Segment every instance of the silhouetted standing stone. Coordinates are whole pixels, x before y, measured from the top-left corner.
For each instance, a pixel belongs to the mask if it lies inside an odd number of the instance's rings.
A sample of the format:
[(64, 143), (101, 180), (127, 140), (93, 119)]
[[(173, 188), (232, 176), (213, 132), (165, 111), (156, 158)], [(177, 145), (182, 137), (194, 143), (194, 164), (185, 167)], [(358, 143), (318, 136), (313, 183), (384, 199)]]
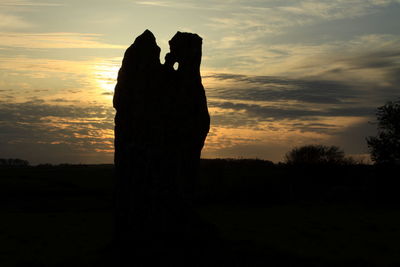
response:
[[(152, 33), (147, 30), (126, 50), (118, 78), (113, 103), (116, 110), (115, 125), (115, 157), (116, 177), (115, 204), (116, 241), (125, 247), (133, 242), (144, 246), (168, 239), (190, 238), (193, 233), (193, 214), (187, 205), (192, 193), (201, 151), (208, 132), (210, 122), (204, 89), (201, 82), (200, 70), (202, 38), (195, 34), (177, 32), (170, 42), (170, 52), (166, 56), (164, 66), (159, 61), (160, 50)], [(177, 62), (179, 66), (175, 72), (173, 65)]]
[(210, 121), (204, 89), (201, 80), (200, 71), (202, 38), (195, 34), (178, 32), (169, 42), (170, 46), (170, 53), (167, 54), (165, 64), (166, 68), (170, 68), (169, 73), (172, 73), (171, 65), (176, 62), (179, 64), (177, 71), (172, 75), (174, 84), (170, 90), (171, 106), (171, 120), (168, 127), (170, 132), (169, 143), (171, 150), (177, 152), (180, 172), (177, 176), (178, 180), (177, 184), (186, 187), (180, 189), (183, 194), (190, 196), (195, 180), (197, 167), (199, 163), (200, 155), (205, 140), (209, 130)]

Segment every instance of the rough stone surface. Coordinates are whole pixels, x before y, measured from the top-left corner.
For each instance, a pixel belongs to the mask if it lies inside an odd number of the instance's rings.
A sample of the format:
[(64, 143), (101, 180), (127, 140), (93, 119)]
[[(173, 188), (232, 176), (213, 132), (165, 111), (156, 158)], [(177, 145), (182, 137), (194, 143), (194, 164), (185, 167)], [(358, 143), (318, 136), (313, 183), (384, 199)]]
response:
[[(138, 36), (133, 44), (126, 50), (116, 85), (113, 103), (116, 110), (115, 125), (115, 165), (116, 169), (115, 202), (116, 237), (119, 242), (134, 240), (150, 241), (164, 237), (187, 238), (194, 234), (193, 226), (195, 220), (189, 205), (195, 182), (200, 156), (209, 128), (210, 121), (204, 89), (201, 80), (200, 71), (202, 38), (195, 34), (178, 32), (170, 41), (170, 51), (165, 57), (165, 64), (160, 63), (160, 50), (152, 33), (146, 30), (142, 35)], [(174, 71), (173, 64), (179, 63), (178, 69)]]

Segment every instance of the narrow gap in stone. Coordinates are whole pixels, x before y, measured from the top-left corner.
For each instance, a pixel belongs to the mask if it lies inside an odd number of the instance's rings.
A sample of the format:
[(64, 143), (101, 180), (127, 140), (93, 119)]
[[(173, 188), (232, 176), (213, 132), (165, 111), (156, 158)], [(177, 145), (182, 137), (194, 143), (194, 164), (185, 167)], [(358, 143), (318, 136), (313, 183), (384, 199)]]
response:
[(179, 66), (179, 63), (177, 62), (175, 62), (173, 66), (174, 70), (178, 70)]

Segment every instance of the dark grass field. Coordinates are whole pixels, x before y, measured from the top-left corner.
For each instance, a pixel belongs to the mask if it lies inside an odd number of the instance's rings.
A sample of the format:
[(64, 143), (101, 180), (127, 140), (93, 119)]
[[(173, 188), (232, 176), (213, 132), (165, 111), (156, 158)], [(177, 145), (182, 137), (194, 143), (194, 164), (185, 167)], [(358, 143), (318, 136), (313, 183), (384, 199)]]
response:
[[(218, 242), (211, 243), (192, 259), (190, 266), (400, 266), (400, 211), (397, 198), (398, 184), (393, 178), (388, 178), (391, 172), (370, 166), (321, 166), (317, 168), (279, 166), (256, 160), (202, 160), (195, 208), (204, 220), (217, 227), (220, 237)], [(86, 166), (66, 165), (19, 168), (0, 168), (0, 266), (113, 266), (112, 229), (112, 209), (113, 165), (92, 165)], [(159, 256), (155, 253), (153, 260)], [(179, 250), (174, 253), (185, 253)]]

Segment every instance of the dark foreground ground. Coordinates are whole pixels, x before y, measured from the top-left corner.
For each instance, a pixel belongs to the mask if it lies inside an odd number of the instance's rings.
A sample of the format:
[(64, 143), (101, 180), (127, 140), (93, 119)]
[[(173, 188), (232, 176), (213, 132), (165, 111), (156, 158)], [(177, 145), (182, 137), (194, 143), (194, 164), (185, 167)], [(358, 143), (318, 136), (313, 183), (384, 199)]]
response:
[[(186, 257), (185, 266), (400, 266), (400, 213), (398, 197), (398, 184), (389, 170), (368, 166), (348, 166), (292, 167), (271, 165), (266, 162), (247, 160), (203, 160), (195, 205), (196, 210), (204, 220), (217, 227), (221, 239), (200, 245)], [(112, 191), (113, 165), (76, 166), (50, 166), (0, 169), (0, 266), (114, 266), (112, 239)], [(162, 266), (178, 266), (164, 258), (169, 256), (155, 253), (149, 256), (149, 262), (158, 263)], [(184, 256), (188, 248), (184, 244), (174, 248), (172, 254)]]

